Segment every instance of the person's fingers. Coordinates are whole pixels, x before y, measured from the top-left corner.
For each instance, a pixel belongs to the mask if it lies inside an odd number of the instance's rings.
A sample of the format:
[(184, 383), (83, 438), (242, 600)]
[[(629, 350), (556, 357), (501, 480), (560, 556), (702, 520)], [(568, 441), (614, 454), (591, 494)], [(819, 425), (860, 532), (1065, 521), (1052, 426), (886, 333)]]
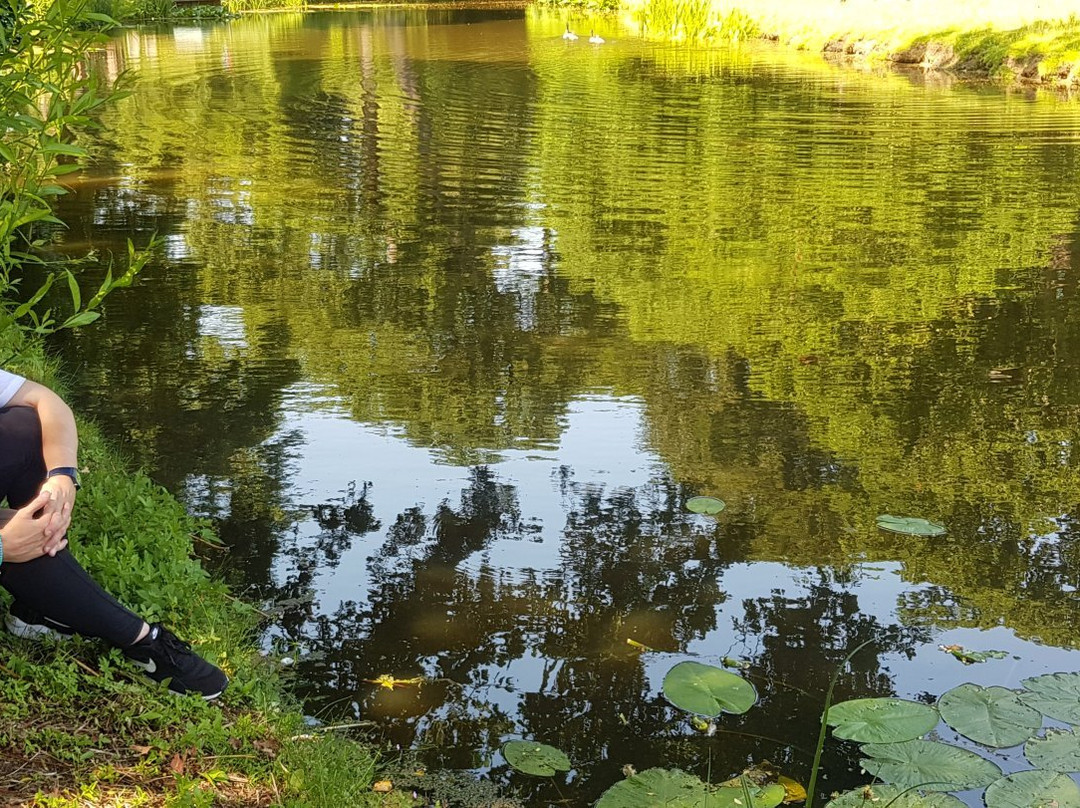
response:
[(36, 512), (44, 507), (51, 501), (53, 497), (51, 492), (47, 490), (41, 490), (34, 499), (18, 511), (18, 513), (25, 513), (32, 516)]
[(68, 541), (65, 539), (61, 539), (60, 541), (56, 542), (45, 548), (45, 552), (53, 558), (58, 552), (62, 550), (68, 545)]

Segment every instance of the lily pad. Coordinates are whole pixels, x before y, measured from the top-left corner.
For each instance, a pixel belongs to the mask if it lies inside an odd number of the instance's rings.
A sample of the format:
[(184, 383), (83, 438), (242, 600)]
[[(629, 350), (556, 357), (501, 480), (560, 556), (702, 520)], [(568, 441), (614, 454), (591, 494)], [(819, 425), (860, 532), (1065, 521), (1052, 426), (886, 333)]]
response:
[(892, 808), (966, 808), (965, 804), (956, 797), (942, 793), (933, 793), (921, 794), (917, 791), (906, 791), (895, 786), (884, 784), (875, 785), (853, 790), (836, 797), (826, 804), (825, 808), (878, 808), (883, 805)]
[(1021, 693), (1020, 698), (1023, 703), (1054, 719), (1075, 725), (1080, 723), (1080, 673), (1054, 673), (1026, 679), (1021, 683), (1031, 692)]
[(962, 735), (978, 743), (997, 748), (1015, 746), (1029, 739), (1042, 724), (1042, 716), (1038, 711), (1021, 703), (1018, 692), (1002, 687), (994, 686), (985, 688), (968, 682), (943, 694), (938, 701), (938, 710), (947, 724)]
[(922, 740), (909, 740), (904, 742), (884, 744), (866, 744), (859, 748), (869, 758), (860, 760), (862, 767), (871, 774), (889, 783), (905, 788), (919, 787), (929, 791), (943, 791), (962, 790), (986, 786), (1001, 776), (1001, 770), (997, 765), (968, 750), (937, 742)]
[(612, 786), (602, 794), (595, 808), (645, 808), (649, 806), (663, 805), (672, 808), (706, 808), (709, 792), (705, 783), (696, 777), (676, 769), (652, 768), (636, 774)]
[(1001, 778), (993, 783), (987, 788), (984, 799), (988, 808), (1080, 808), (1080, 789), (1068, 775), (1057, 772), (1042, 770), (1030, 770), (1020, 772)]
[(1024, 753), (1029, 762), (1037, 768), (1061, 772), (1080, 772), (1080, 736), (1068, 731), (1051, 729), (1047, 731), (1045, 738), (1031, 738), (1025, 746)]
[(707, 515), (714, 515), (719, 513), (726, 508), (726, 503), (720, 499), (708, 496), (695, 496), (686, 501), (685, 506), (692, 513)]
[[(777, 808), (785, 799), (787, 792), (783, 784), (776, 783), (759, 786), (747, 782), (747, 789), (751, 795), (751, 808)], [(741, 786), (735, 787), (722, 787), (709, 792), (708, 808), (746, 808), (745, 792)]]
[(886, 514), (877, 516), (877, 525), (880, 529), (901, 534), (919, 536), (937, 536), (944, 535), (947, 531), (943, 524), (932, 522), (922, 518), (902, 517)]
[(834, 727), (833, 736), (863, 743), (891, 743), (918, 738), (933, 729), (939, 721), (938, 713), (933, 707), (921, 703), (892, 698), (864, 698), (843, 702), (830, 707), (827, 718), (828, 724)]
[(665, 696), (675, 707), (704, 716), (715, 717), (724, 712), (735, 714), (745, 713), (757, 702), (758, 695), (753, 685), (743, 678), (721, 668), (691, 661), (679, 663), (670, 669), (664, 679), (662, 689)]
[(677, 769), (652, 768), (634, 775), (614, 785), (604, 792), (595, 808), (655, 808), (660, 805), (666, 808), (776, 808), (783, 800), (785, 792), (783, 785), (773, 784), (759, 787), (750, 783), (746, 784), (751, 796), (751, 806), (747, 806), (743, 787), (710, 787), (698, 778)]
[(539, 776), (552, 776), (559, 771), (570, 771), (571, 764), (567, 756), (557, 748), (544, 744), (531, 741), (519, 740), (512, 740), (505, 742), (501, 750), (504, 757), (513, 768), (527, 774)]

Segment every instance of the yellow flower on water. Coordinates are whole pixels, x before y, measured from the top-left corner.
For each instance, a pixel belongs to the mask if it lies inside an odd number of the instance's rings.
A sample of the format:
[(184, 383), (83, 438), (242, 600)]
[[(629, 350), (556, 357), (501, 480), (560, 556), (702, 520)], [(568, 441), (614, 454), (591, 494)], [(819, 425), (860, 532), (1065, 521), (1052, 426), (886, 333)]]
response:
[(392, 690), (396, 687), (402, 687), (412, 685), (418, 685), (423, 683), (425, 677), (416, 677), (408, 679), (397, 679), (388, 674), (383, 674), (374, 679), (365, 679), (364, 681), (370, 683)]

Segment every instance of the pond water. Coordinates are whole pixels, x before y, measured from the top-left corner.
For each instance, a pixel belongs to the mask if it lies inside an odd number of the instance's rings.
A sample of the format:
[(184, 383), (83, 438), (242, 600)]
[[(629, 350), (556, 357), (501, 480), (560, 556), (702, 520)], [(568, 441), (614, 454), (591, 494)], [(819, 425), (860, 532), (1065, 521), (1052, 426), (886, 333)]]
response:
[[(871, 641), (839, 678), (839, 698), (890, 694), (929, 700), (962, 681), (1015, 686), (1027, 675), (1080, 668), (1080, 104), (1055, 95), (838, 65), (757, 45), (708, 50), (643, 43), (608, 20), (573, 17), (580, 41), (563, 41), (564, 17), (521, 7), (365, 10), (257, 16), (222, 25), (123, 30), (102, 56), (101, 70), (138, 72), (133, 93), (106, 113), (94, 164), (64, 204), (61, 251), (116, 250), (158, 234), (164, 244), (137, 286), (109, 298), (104, 324), (61, 340), (80, 406), (193, 512), (214, 519), (230, 551), (209, 561), (243, 596), (274, 605), (265, 643), (296, 658), (296, 686), (310, 714), (330, 723), (372, 719), (385, 742), (422, 750), (428, 765), (479, 771), (539, 804), (588, 805), (630, 765), (680, 767), (717, 780), (763, 758), (806, 780), (828, 677), (853, 647)], [(698, 733), (659, 694), (664, 672), (685, 658), (717, 663), (742, 658), (763, 700), (710, 738)], [(519, 736), (562, 747), (576, 770), (553, 783), (512, 773), (496, 750)], [(829, 743), (824, 792), (862, 784), (855, 745)], [(875, 529), (882, 513), (929, 517), (949, 526), (943, 538), (903, 537)], [(1009, 657), (966, 667), (938, 647), (1005, 650)], [(684, 500), (703, 493), (728, 502), (717, 519), (687, 513)], [(368, 682), (383, 674), (430, 681), (392, 691)], [(1025, 766), (1016, 754), (1000, 756), (1007, 770)], [(593, 27), (609, 41), (585, 42)]]

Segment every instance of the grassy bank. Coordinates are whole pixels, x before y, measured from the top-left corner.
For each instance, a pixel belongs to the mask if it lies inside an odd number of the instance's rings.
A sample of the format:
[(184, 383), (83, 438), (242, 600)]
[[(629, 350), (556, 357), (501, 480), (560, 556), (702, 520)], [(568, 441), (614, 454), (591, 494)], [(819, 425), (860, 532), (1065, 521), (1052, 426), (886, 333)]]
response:
[(850, 54), (998, 77), (1067, 85), (1080, 84), (1080, 17), (1075, 3), (1061, 0), (1022, 4), (996, 0), (845, 0), (807, 0), (801, 3), (769, 0), (626, 0), (624, 15), (644, 36), (675, 40), (768, 38), (801, 49)]
[[(204, 655), (226, 668), (233, 682), (220, 704), (206, 704), (199, 697), (180, 698), (142, 678), (116, 651), (92, 641), (45, 645), (19, 640), (0, 631), (0, 804), (51, 806), (347, 806), (416, 804), (404, 795), (373, 793), (377, 762), (372, 751), (348, 739), (305, 726), (301, 713), (283, 694), (274, 662), (261, 656), (253, 645), (259, 613), (231, 597), (224, 586), (208, 577), (195, 554), (198, 547), (216, 543), (208, 528), (190, 518), (175, 499), (140, 473), (132, 473), (90, 425), (81, 424), (84, 485), (70, 536), (74, 552), (100, 582), (147, 618), (171, 624)], [(12, 368), (57, 387), (56, 375), (42, 357), (40, 345), (31, 345)]]

